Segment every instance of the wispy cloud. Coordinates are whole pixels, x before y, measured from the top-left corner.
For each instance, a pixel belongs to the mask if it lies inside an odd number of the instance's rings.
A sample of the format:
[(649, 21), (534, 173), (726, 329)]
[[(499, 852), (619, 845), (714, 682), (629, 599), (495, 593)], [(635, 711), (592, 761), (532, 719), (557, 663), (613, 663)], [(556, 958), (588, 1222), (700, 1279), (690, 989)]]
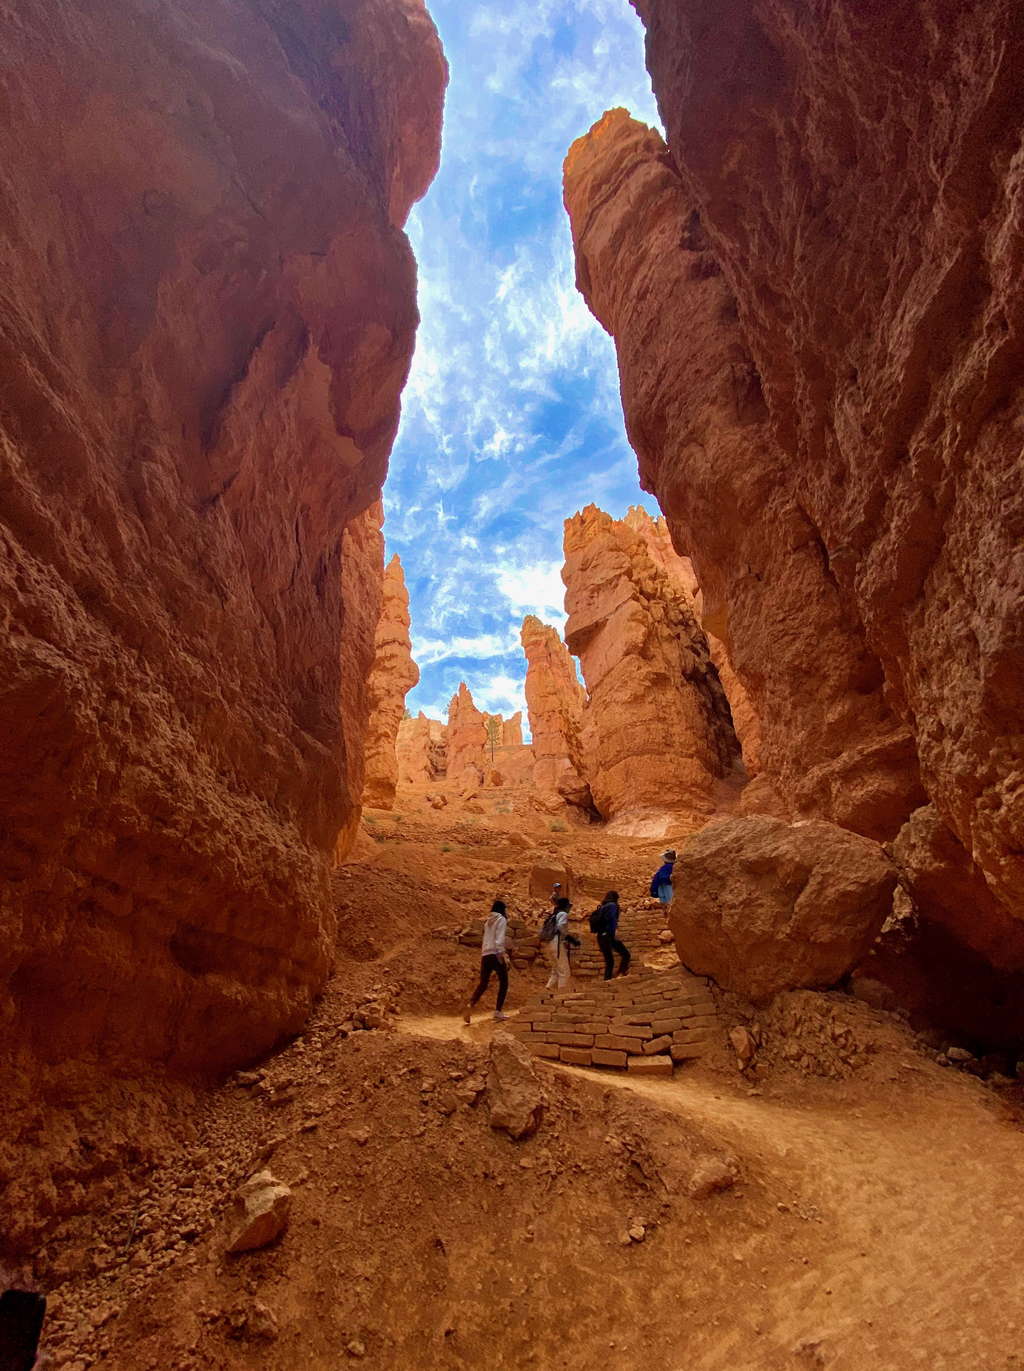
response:
[(571, 237), (561, 201), (561, 164), (570, 143), (612, 105), (623, 104), (649, 123), (658, 118), (643, 63), (641, 28), (627, 0), (486, 0), (468, 7), (463, 0), (430, 0), (451, 66), (441, 170), (434, 186), (410, 218), (409, 232), (419, 265), (420, 331), (385, 497), (388, 550), (400, 550), (406, 569), (421, 682), (408, 703), (440, 716), (462, 676), (478, 701), (521, 700), (525, 663), (518, 645), (518, 628), (525, 613), (564, 623), (560, 569), (563, 519), (592, 500), (617, 513), (640, 499), (634, 459), (623, 432), (614, 349), (575, 289)]

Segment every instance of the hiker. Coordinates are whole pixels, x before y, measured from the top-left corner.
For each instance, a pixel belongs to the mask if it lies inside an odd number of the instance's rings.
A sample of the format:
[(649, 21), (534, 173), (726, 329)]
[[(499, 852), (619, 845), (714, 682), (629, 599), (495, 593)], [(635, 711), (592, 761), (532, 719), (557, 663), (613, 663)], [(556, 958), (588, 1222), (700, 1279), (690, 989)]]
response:
[(614, 954), (618, 953), (620, 960), (618, 976), (627, 974), (631, 955), (628, 949), (617, 937), (619, 916), (618, 891), (608, 891), (602, 903), (590, 916), (590, 928), (597, 938), (598, 945), (603, 955), (605, 963), (605, 980), (612, 980), (614, 973)]
[(508, 985), (507, 955), (505, 945), (507, 923), (505, 902), (496, 898), (484, 926), (481, 953), (481, 966), (479, 982), (463, 1014), (464, 1023), (470, 1024), (473, 1009), (488, 987), (492, 973), (497, 974), (498, 990), (496, 1006), (493, 1017), (496, 1022), (505, 1021), (508, 1017), (503, 1011)]
[(559, 897), (551, 913), (546, 918), (540, 934), (551, 968), (547, 988), (564, 989), (570, 980), (569, 949), (571, 945), (579, 946), (579, 941), (568, 932), (568, 913), (572, 905), (567, 897)]
[(663, 905), (671, 904), (673, 897), (672, 876), (674, 864), (676, 860), (676, 852), (672, 849), (667, 849), (660, 854), (663, 864), (655, 874), (651, 881), (650, 890), (651, 896), (657, 897)]

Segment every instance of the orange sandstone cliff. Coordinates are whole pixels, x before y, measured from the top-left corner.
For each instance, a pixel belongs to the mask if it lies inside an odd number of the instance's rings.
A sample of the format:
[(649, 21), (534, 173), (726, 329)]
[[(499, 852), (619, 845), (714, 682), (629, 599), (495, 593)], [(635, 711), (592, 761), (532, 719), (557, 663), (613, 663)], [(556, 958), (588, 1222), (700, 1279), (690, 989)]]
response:
[[(1024, 967), (1024, 466), (1020, 433), (1024, 408), (1024, 236), (1019, 151), (1024, 133), (1024, 15), (1018, 6), (899, 1), (878, 8), (837, 0), (810, 10), (789, 0), (753, 6), (741, 0), (634, 0), (647, 29), (647, 59), (669, 146), (615, 114), (599, 127), (597, 142), (616, 140), (611, 166), (594, 145), (568, 171), (567, 192), (581, 254), (580, 283), (617, 339), (625, 405), (645, 485), (657, 493), (678, 549), (692, 556), (710, 610), (726, 607), (732, 660), (755, 700), (765, 729), (764, 766), (778, 775), (774, 707), (748, 654), (743, 595), (769, 600), (777, 559), (766, 554), (773, 540), (790, 559), (817, 560), (821, 575), (798, 582), (788, 632), (801, 637), (825, 579), (845, 625), (863, 641), (863, 672), (849, 679), (861, 709), (824, 699), (817, 728), (848, 727), (851, 744), (865, 737), (861, 712), (875, 710), (875, 738), (889, 730), (878, 697), (912, 741), (928, 806), (898, 845), (922, 915), (944, 920), (958, 937), (1005, 967)], [(624, 176), (631, 179), (636, 231), (616, 263), (583, 245)], [(659, 310), (674, 319), (685, 300), (687, 334), (643, 336), (641, 286), (660, 283)], [(718, 284), (718, 316), (729, 320), (731, 348), (706, 346), (716, 337), (698, 308), (699, 276)], [(808, 675), (829, 680), (835, 675), (835, 638), (809, 644)], [(758, 414), (767, 417), (781, 466), (744, 447)], [(793, 723), (804, 738), (815, 715), (812, 700), (795, 702)], [(732, 416), (728, 444), (716, 438), (723, 411)], [(740, 534), (748, 524), (765, 530), (753, 543)], [(767, 613), (769, 631), (779, 635), (784, 621)], [(976, 895), (937, 901), (955, 887)], [(774, 670), (786, 653), (762, 654)]]
[(133, 0), (99, 0), (85, 7), (26, 1), (3, 19), (0, 383), (0, 1032), (22, 1066), (100, 1055), (111, 1068), (148, 1059), (177, 1069), (216, 1068), (256, 1055), (303, 1020), (327, 972), (332, 932), (327, 880), (337, 836), (360, 802), (361, 706), (380, 573), (361, 575), (362, 514), (379, 497), (417, 327), (414, 261), (401, 224), (436, 170), (446, 68), (437, 36), (420, 0), (309, 0), (288, 10), (243, 0), (152, 6)]
[(738, 321), (735, 295), (717, 263), (695, 207), (659, 135), (616, 109), (574, 144), (565, 162), (565, 199), (572, 223), (579, 285), (596, 317), (615, 338), (628, 433), (640, 461), (641, 483), (659, 497), (676, 550), (690, 559), (701, 589), (703, 627), (726, 645), (727, 656), (761, 726), (758, 764), (796, 815), (824, 817), (878, 839), (892, 838), (922, 796), (910, 730), (887, 706), (880, 663), (867, 643), (855, 604), (833, 576), (817, 531), (804, 512)]
[(580, 736), (586, 693), (579, 681), (572, 657), (555, 628), (545, 624), (535, 616), (529, 615), (522, 621), (521, 640), (527, 663), (525, 686), (534, 758), (532, 782), (537, 790), (560, 795), (572, 803), (589, 806), (592, 802), (585, 776)]
[(395, 553), (383, 574), (381, 613), (375, 634), (375, 657), (368, 679), (369, 715), (365, 745), (365, 774), (362, 802), (367, 806), (389, 809), (393, 806), (399, 775), (396, 741), (405, 708), (405, 696), (419, 681), (419, 671), (411, 655), (409, 598), (400, 557)]
[(588, 696), (582, 717), (581, 748), (596, 809), (620, 831), (659, 837), (668, 821), (681, 817), (698, 828), (715, 810), (720, 798), (717, 784), (730, 769), (739, 750), (722, 688), (687, 596), (650, 557), (644, 538), (628, 526), (591, 505), (565, 523), (566, 646), (579, 658)]
[[(731, 664), (727, 644), (704, 627), (710, 654), (727, 698), (734, 729), (741, 746), (744, 767), (749, 777), (756, 777), (760, 770), (761, 724), (750, 698)], [(651, 559), (681, 588), (691, 602), (698, 622), (703, 620), (703, 596), (690, 559), (678, 554), (673, 547), (667, 524), (663, 516), (653, 519), (642, 506), (631, 506), (623, 522), (643, 536)]]

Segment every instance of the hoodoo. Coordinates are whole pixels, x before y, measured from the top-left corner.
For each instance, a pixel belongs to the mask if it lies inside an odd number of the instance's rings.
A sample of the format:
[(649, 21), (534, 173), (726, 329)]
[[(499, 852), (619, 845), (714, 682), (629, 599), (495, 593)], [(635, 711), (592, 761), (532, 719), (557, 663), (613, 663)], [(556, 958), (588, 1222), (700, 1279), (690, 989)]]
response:
[(393, 806), (399, 775), (396, 741), (405, 706), (405, 696), (419, 681), (419, 670), (411, 656), (409, 599), (400, 558), (395, 554), (384, 571), (381, 613), (375, 636), (375, 657), (368, 683), (370, 709), (365, 748), (365, 779), (362, 799), (365, 806), (389, 809)]
[(565, 523), (566, 644), (579, 657), (588, 695), (582, 718), (581, 745), (596, 809), (619, 830), (654, 835), (664, 832), (666, 822), (688, 816), (696, 828), (714, 811), (716, 784), (729, 770), (738, 750), (725, 696), (686, 594), (651, 560), (643, 536), (591, 505)]
[(332, 925), (327, 882), (336, 839), (360, 801), (364, 675), (352, 674), (346, 641), (374, 634), (373, 583), (348, 564), (344, 533), (380, 495), (416, 329), (415, 264), (401, 225), (436, 171), (446, 67), (435, 30), (419, 0), (303, 4), (284, 11), (242, 0), (155, 7), (124, 0), (58, 7), (28, 1), (4, 26), (2, 145), (6, 182), (0, 224), (5, 299), (0, 307), (0, 480), (2, 484), (0, 794), (2, 1032), (6, 1044), (51, 1064), (99, 1054), (108, 1067), (149, 1059), (180, 1069), (215, 1067), (256, 1055), (302, 1022), (327, 973)]
[(525, 683), (534, 760), (532, 783), (541, 792), (556, 794), (577, 805), (590, 805), (591, 797), (585, 774), (580, 736), (586, 693), (579, 681), (573, 661), (557, 630), (529, 614), (522, 624), (521, 643), (528, 662)]

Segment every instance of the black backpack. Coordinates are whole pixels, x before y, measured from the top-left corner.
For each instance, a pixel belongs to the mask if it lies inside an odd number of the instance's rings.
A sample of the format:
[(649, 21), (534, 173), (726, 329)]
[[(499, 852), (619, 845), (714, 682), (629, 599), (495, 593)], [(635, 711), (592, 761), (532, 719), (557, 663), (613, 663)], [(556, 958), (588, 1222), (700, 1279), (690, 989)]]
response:
[(557, 911), (552, 911), (546, 918), (541, 930), (540, 937), (542, 942), (547, 943), (554, 941), (557, 933)]
[(599, 936), (607, 933), (608, 923), (608, 918), (606, 910), (606, 905), (603, 904), (593, 911), (589, 917), (589, 926), (592, 933)]

